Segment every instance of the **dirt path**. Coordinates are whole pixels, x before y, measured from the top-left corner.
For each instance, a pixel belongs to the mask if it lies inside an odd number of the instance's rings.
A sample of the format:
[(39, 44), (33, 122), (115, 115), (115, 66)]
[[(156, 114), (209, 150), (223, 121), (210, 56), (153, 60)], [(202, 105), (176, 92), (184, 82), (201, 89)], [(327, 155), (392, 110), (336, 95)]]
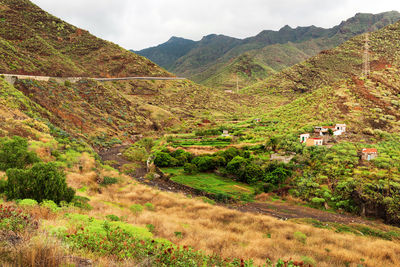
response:
[[(333, 222), (346, 224), (355, 223), (369, 224), (372, 223), (360, 217), (347, 214), (332, 213), (325, 211), (297, 205), (293, 203), (281, 202), (252, 202), (244, 204), (218, 204), (231, 209), (235, 209), (244, 212), (248, 212), (268, 215), (277, 218), (284, 220), (295, 218), (310, 218), (325, 222)], [(170, 180), (160, 179), (146, 180), (143, 178), (144, 174), (140, 177), (133, 177), (143, 183), (163, 191), (179, 193), (184, 193), (185, 195), (198, 196), (205, 196), (211, 198), (213, 197), (211, 195), (196, 189), (175, 182)], [(100, 157), (105, 161), (111, 160), (117, 162), (112, 166), (118, 169), (125, 164), (129, 164), (130, 162), (124, 159), (122, 155), (123, 150), (129, 146), (120, 146), (99, 152)]]
[(111, 165), (113, 166), (111, 167), (118, 169), (124, 165), (125, 164), (127, 164), (132, 163), (122, 157), (122, 152), (130, 145), (125, 145), (127, 146), (118, 146), (105, 150), (99, 151), (98, 153), (100, 157), (101, 157), (103, 161), (113, 161), (116, 163)]

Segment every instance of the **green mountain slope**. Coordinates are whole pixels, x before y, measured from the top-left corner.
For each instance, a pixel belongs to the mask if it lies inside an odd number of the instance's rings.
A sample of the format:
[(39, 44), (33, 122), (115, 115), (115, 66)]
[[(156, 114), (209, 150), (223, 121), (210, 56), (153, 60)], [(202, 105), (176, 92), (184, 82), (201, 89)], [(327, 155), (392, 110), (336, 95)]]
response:
[[(131, 81), (97, 82), (89, 79), (73, 83), (59, 83), (54, 80), (48, 82), (29, 80), (17, 80), (14, 85), (9, 85), (0, 77), (0, 100), (8, 104), (0, 106), (0, 114), (3, 114), (0, 135), (11, 135), (16, 132), (6, 125), (24, 125), (26, 120), (34, 119), (62, 130), (67, 135), (84, 140), (96, 146), (107, 146), (119, 141), (130, 141), (142, 133), (149, 134), (180, 126), (181, 123), (194, 124), (199, 117), (231, 115), (240, 111), (240, 104), (246, 100), (232, 95), (227, 95), (196, 84), (190, 81)], [(27, 0), (0, 0), (0, 73), (32, 74), (50, 76), (116, 77), (121, 76), (169, 76), (172, 75), (145, 58), (123, 49), (116, 45), (100, 39), (45, 12)], [(28, 126), (26, 136), (33, 136)]]
[[(171, 37), (167, 42), (160, 45), (156, 47), (153, 47), (141, 50), (140, 53), (143, 56), (150, 59), (157, 59), (157, 64), (166, 68), (170, 68), (176, 60), (190, 52), (196, 44), (196, 42), (191, 40), (186, 39), (177, 37)], [(134, 52), (138, 51), (131, 51)]]
[(116, 45), (98, 38), (83, 30), (69, 24), (45, 12), (28, 0), (0, 0), (0, 73), (32, 74), (53, 76), (116, 77), (137, 75), (142, 76), (148, 75), (169, 76), (170, 74), (147, 59), (125, 50)]
[[(256, 36), (240, 40), (231, 40), (225, 36), (225, 42), (220, 44), (220, 49), (215, 48), (215, 43), (206, 50), (207, 43), (201, 41), (187, 54), (178, 59), (173, 65), (165, 66), (160, 64), (173, 72), (189, 77), (193, 80), (211, 86), (227, 89), (236, 86), (236, 81), (232, 81), (232, 77), (238, 73), (225, 71), (228, 69), (234, 71), (238, 68), (233, 67), (232, 64), (237, 65), (236, 57), (240, 57), (244, 53), (251, 56), (252, 60), (268, 68), (261, 76), (266, 77), (271, 74), (271, 70), (278, 71), (293, 65), (313, 56), (323, 50), (330, 49), (359, 34), (369, 31), (373, 31), (395, 22), (400, 19), (400, 13), (393, 11), (374, 15), (372, 14), (357, 14), (353, 17), (330, 29), (319, 28), (314, 26), (293, 28), (286, 26), (278, 31), (264, 31)], [(250, 81), (255, 83), (258, 79), (250, 79), (246, 73), (239, 73), (240, 83), (244, 86), (248, 85)], [(159, 59), (155, 54), (157, 48), (153, 48), (153, 56), (148, 57), (155, 62), (159, 63)], [(209, 56), (209, 49), (213, 50), (213, 56)], [(197, 49), (198, 46), (203, 49)], [(137, 53), (141, 54), (141, 50)]]
[(362, 77), (364, 48), (366, 37), (362, 35), (356, 37), (334, 49), (322, 52), (317, 56), (274, 75), (264, 81), (255, 84), (245, 89), (244, 93), (259, 95), (260, 99), (278, 95), (286, 97), (291, 102), (277, 109), (266, 115), (269, 119), (277, 119), (283, 123), (282, 127), (297, 127), (324, 122), (345, 121), (352, 125), (354, 133), (371, 133), (375, 129), (385, 130), (391, 132), (395, 132), (399, 130), (400, 113), (398, 107), (399, 100), (400, 60), (399, 53), (400, 21), (383, 29), (372, 33), (369, 36), (371, 74), (367, 77)]

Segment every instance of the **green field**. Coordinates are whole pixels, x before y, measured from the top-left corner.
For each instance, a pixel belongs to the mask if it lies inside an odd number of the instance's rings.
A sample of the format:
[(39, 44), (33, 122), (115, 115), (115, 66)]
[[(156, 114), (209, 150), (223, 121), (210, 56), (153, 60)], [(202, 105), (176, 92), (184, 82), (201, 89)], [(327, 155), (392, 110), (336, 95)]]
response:
[(183, 173), (183, 168), (165, 168), (161, 170), (165, 173), (172, 174), (171, 180), (178, 183), (189, 186), (196, 189), (209, 193), (219, 195), (227, 195), (235, 199), (244, 200), (251, 200), (253, 196), (254, 192), (254, 188), (246, 184), (234, 181), (230, 179), (219, 176), (213, 173), (200, 173), (189, 175)]

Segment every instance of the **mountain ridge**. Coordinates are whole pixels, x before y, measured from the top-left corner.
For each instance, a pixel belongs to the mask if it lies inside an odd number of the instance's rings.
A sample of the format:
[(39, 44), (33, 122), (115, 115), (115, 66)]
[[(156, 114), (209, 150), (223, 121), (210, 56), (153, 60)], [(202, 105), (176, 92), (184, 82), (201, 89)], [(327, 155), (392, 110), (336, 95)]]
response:
[[(325, 29), (314, 25), (310, 26), (293, 28), (287, 25), (277, 31), (265, 30), (255, 36), (242, 39), (224, 37), (224, 39), (215, 40), (222, 35), (208, 35), (207, 41), (210, 42), (210, 36), (214, 39), (214, 43), (207, 47), (204, 38), (195, 43), (194, 47), (185, 55), (177, 59), (173, 62), (169, 62), (167, 69), (173, 72), (209, 86), (211, 85), (216, 87), (228, 89), (235, 85), (236, 73), (227, 73), (219, 82), (209, 82), (216, 80), (214, 73), (220, 72), (225, 68), (229, 68), (230, 60), (246, 53), (249, 53), (264, 65), (271, 67), (277, 72), (293, 64), (293, 54), (298, 54), (294, 58), (299, 58), (294, 63), (298, 63), (305, 59), (315, 55), (320, 51), (332, 48), (357, 35), (366, 31), (372, 31), (392, 23), (400, 19), (400, 14), (396, 11), (390, 11), (377, 14), (363, 13), (358, 13), (353, 17), (331, 28)], [(162, 44), (155, 49), (148, 49), (144, 55), (157, 63), (157, 56), (153, 57), (156, 50), (160, 53), (164, 53)], [(277, 55), (281, 54), (284, 60), (275, 67), (277, 60), (271, 59), (270, 46), (275, 45), (274, 50)], [(247, 86), (259, 79), (248, 77), (241, 80), (243, 86)], [(288, 57), (286, 51), (289, 47), (292, 55)], [(266, 72), (262, 78), (267, 78), (270, 74)], [(141, 50), (136, 52), (141, 54)]]

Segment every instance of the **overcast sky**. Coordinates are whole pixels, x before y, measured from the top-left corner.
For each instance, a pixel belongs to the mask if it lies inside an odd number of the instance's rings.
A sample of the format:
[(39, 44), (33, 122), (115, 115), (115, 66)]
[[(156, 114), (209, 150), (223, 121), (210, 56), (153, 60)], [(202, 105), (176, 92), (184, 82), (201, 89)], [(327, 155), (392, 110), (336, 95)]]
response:
[(97, 36), (116, 43), (125, 48), (137, 50), (157, 45), (166, 41), (172, 36), (176, 36), (194, 40), (199, 40), (204, 36), (212, 33), (223, 34), (234, 37), (243, 38), (256, 35), (263, 30), (277, 30), (287, 24), (293, 27), (314, 25), (322, 27), (332, 27), (360, 12), (377, 13), (394, 10), (400, 11), (400, 0), (31, 0), (45, 10), (62, 19), (81, 28), (88, 30)]

